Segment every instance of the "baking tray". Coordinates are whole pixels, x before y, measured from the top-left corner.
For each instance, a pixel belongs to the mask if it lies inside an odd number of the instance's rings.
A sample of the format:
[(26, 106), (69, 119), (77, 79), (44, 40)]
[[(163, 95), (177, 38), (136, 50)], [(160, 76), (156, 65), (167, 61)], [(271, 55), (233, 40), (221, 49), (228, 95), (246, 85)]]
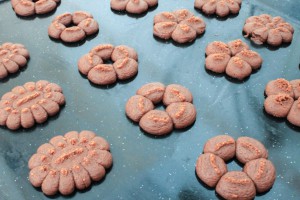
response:
[[(160, 0), (158, 7), (139, 17), (111, 11), (108, 0), (63, 0), (55, 12), (41, 17), (20, 18), (13, 12), (9, 1), (1, 1), (0, 6), (0, 44), (8, 41), (22, 43), (30, 50), (31, 57), (27, 67), (19, 73), (11, 76), (0, 83), (0, 95), (25, 82), (46, 79), (62, 86), (66, 99), (66, 104), (58, 115), (49, 119), (46, 123), (27, 130), (10, 131), (5, 128), (0, 128), (0, 199), (83, 199), (138, 199), (142, 200), (165, 199), (218, 199), (214, 189), (205, 188), (197, 179), (195, 173), (195, 162), (202, 150), (204, 143), (210, 138), (219, 134), (227, 133), (236, 138), (240, 136), (250, 136), (263, 142), (269, 151), (269, 158), (277, 168), (277, 179), (272, 189), (265, 194), (256, 196), (256, 199), (300, 199), (300, 136), (299, 129), (287, 124), (285, 120), (277, 120), (263, 113), (264, 87), (268, 81), (282, 77), (290, 80), (299, 78), (300, 38), (299, 34), (300, 20), (300, 6), (297, 0), (284, 1), (276, 0), (252, 1), (244, 0), (239, 16), (230, 16), (227, 20), (204, 16), (193, 8), (193, 0)], [(58, 195), (48, 198), (38, 189), (33, 188), (28, 180), (27, 161), (39, 146), (54, 136), (73, 130), (79, 131), (84, 129), (93, 131), (110, 141), (114, 164), (104, 181), (92, 185), (88, 190), (75, 192), (73, 195), (65, 197)], [(190, 89), (194, 96), (194, 102), (198, 113), (195, 125), (185, 130), (175, 131), (164, 138), (153, 138), (143, 133), (138, 126), (126, 118), (124, 108), (127, 100), (140, 86), (152, 81), (159, 81), (165, 84), (176, 83), (181, 84)], [(77, 59), (95, 46), (102, 43), (121, 44), (132, 46), (137, 50), (139, 57), (139, 74), (131, 80), (106, 87), (100, 87), (90, 84), (88, 80), (79, 74), (77, 68)], [(264, 62), (261, 69), (244, 82), (237, 82), (224, 76), (216, 76), (208, 73), (204, 67), (206, 44), (218, 40), (226, 42), (240, 38), (262, 55)], [(155, 39), (152, 32), (154, 15), (159, 12), (176, 10), (185, 7), (204, 19), (207, 24), (206, 33), (190, 45), (180, 45)], [(250, 16), (263, 13), (282, 16), (295, 27), (293, 43), (276, 48), (254, 45), (242, 37), (242, 29), (245, 19)], [(47, 29), (54, 16), (67, 11), (71, 11), (84, 10), (93, 14), (100, 24), (99, 33), (83, 42), (72, 45), (66, 45), (48, 38)], [(243, 168), (232, 161), (229, 165), (229, 170), (240, 170)]]

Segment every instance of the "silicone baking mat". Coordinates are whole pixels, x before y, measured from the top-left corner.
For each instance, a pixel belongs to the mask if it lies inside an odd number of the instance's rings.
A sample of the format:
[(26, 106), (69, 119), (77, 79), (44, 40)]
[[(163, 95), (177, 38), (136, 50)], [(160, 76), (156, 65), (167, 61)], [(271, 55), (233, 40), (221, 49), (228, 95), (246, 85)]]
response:
[[(28, 179), (27, 161), (40, 145), (49, 141), (52, 137), (73, 130), (91, 130), (110, 141), (114, 162), (113, 166), (103, 182), (95, 183), (87, 191), (77, 191), (73, 195), (65, 197), (58, 195), (50, 198), (61, 199), (138, 199), (144, 200), (163, 199), (217, 199), (215, 190), (204, 187), (197, 179), (195, 173), (195, 162), (202, 150), (204, 143), (210, 138), (217, 135), (227, 133), (236, 138), (240, 136), (249, 136), (260, 140), (269, 149), (269, 158), (276, 166), (277, 178), (273, 188), (265, 194), (256, 196), (256, 199), (300, 199), (300, 129), (287, 124), (285, 120), (279, 120), (269, 116), (263, 111), (264, 89), (267, 82), (282, 77), (290, 80), (299, 78), (300, 38), (299, 32), (300, 22), (300, 5), (297, 0), (284, 1), (276, 0), (244, 0), (239, 15), (223, 19), (205, 16), (193, 8), (193, 0), (160, 0), (158, 7), (141, 16), (135, 16), (114, 12), (110, 9), (109, 0), (63, 0), (53, 13), (42, 16), (23, 18), (16, 16), (9, 1), (1, 1), (0, 6), (0, 43), (9, 42), (23, 43), (30, 52), (31, 57), (26, 69), (0, 82), (0, 95), (25, 82), (44, 79), (61, 85), (66, 98), (66, 104), (58, 115), (49, 119), (46, 123), (27, 130), (10, 131), (4, 127), (0, 128), (0, 199), (49, 199), (40, 190), (33, 188)], [(175, 131), (164, 138), (153, 138), (143, 132), (125, 116), (125, 102), (140, 86), (152, 81), (159, 81), (165, 84), (176, 83), (181, 84), (190, 89), (194, 96), (194, 102), (198, 113), (195, 125), (185, 130)], [(110, 86), (100, 87), (91, 84), (85, 77), (80, 75), (77, 68), (77, 60), (97, 44), (110, 43), (114, 45), (124, 44), (136, 49), (139, 56), (139, 72), (136, 78)], [(223, 75), (217, 76), (208, 73), (204, 68), (206, 44), (216, 40), (227, 42), (239, 38), (250, 45), (251, 49), (260, 53), (264, 60), (262, 68), (243, 82), (237, 82)], [(163, 11), (171, 11), (185, 7), (204, 19), (207, 25), (206, 33), (190, 45), (180, 45), (155, 39), (152, 32), (154, 15)], [(263, 13), (282, 16), (295, 27), (295, 32), (292, 44), (274, 48), (258, 46), (243, 38), (242, 29), (246, 18)], [(66, 12), (82, 10), (92, 13), (100, 25), (100, 32), (95, 36), (89, 37), (86, 41), (72, 45), (66, 45), (48, 38), (47, 29), (54, 16)], [(234, 161), (229, 164), (229, 170), (242, 170)]]

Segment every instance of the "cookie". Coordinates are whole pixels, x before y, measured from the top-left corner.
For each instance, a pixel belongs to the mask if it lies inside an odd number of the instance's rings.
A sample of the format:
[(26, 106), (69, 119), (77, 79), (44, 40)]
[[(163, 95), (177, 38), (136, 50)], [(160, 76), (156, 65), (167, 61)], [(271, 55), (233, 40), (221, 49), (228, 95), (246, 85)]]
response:
[(268, 152), (262, 143), (257, 140), (254, 139), (249, 137), (239, 137), (236, 142), (236, 157), (238, 160), (240, 162), (244, 164), (252, 160), (260, 158), (268, 158)]
[(155, 15), (154, 20), (154, 25), (153, 32), (154, 36), (158, 37), (162, 39), (167, 40), (172, 38), (176, 42), (181, 44), (184, 43), (188, 43), (194, 41), (196, 37), (203, 34), (205, 30), (206, 26), (205, 22), (201, 18), (194, 16), (191, 12), (186, 9), (180, 9), (182, 10), (177, 10), (173, 12), (163, 12)]
[(274, 80), (270, 81), (266, 86), (265, 91), (267, 98), (265, 99), (264, 106), (265, 111), (270, 115), (277, 117), (283, 118), (287, 117), (287, 120), (292, 124), (296, 126), (300, 126), (300, 122), (299, 102), (300, 81), (298, 79), (290, 81), (281, 78)]
[[(166, 87), (161, 83), (157, 82), (153, 82), (145, 85), (138, 89), (135, 96), (133, 96), (127, 101), (125, 110), (128, 118), (135, 122), (139, 122), (139, 126), (146, 132), (153, 135), (164, 135), (170, 133), (174, 128), (178, 129), (182, 129), (192, 125), (195, 122), (197, 113), (195, 107), (192, 103), (193, 98), (191, 92), (186, 88), (180, 85), (176, 84), (171, 84)], [(167, 106), (166, 111), (154, 110), (154, 105), (158, 103), (163, 102), (164, 106)]]
[(47, 81), (42, 80), (37, 82), (30, 82), (26, 83), (22, 86), (17, 86), (11, 90), (13, 91), (7, 93), (2, 96), (0, 103), (0, 126), (7, 126), (8, 129), (15, 130), (21, 128), (28, 128), (32, 127), (36, 123), (43, 123), (47, 120), (48, 116), (53, 116), (57, 114), (60, 110), (60, 106), (64, 104), (65, 100), (61, 87), (54, 83), (51, 83)]
[(225, 161), (227, 161), (235, 157), (236, 145), (235, 141), (231, 136), (225, 135), (219, 135), (208, 140), (205, 144), (203, 151), (205, 153), (212, 153), (217, 156), (218, 156)]
[(9, 74), (14, 73), (15, 73), (25, 66), (26, 66), (27, 63), (29, 58), (29, 53), (25, 46), (21, 44), (5, 43), (3, 43), (0, 47), (0, 79), (6, 78)]
[(110, 0), (110, 3), (111, 9), (118, 11), (125, 11), (132, 14), (141, 14), (145, 12), (150, 8), (155, 6), (158, 5), (158, 0)]
[(279, 46), (283, 43), (291, 43), (293, 38), (294, 29), (291, 24), (287, 23), (283, 18), (279, 17), (273, 17), (269, 15), (265, 14), (261, 14), (263, 15), (256, 16), (252, 16), (247, 19), (243, 27), (244, 37), (248, 37), (255, 43), (259, 45), (266, 43), (272, 46)]
[(176, 84), (171, 84), (166, 87), (165, 92), (163, 97), (163, 101), (164, 105), (168, 106), (169, 105), (173, 103), (180, 102), (188, 102), (192, 103), (193, 101), (193, 97), (191, 92), (186, 88), (180, 85)]
[(289, 81), (285, 80), (287, 79), (279, 78), (280, 79), (273, 80), (267, 83), (265, 90), (265, 93), (267, 96), (274, 95), (281, 93), (282, 94), (286, 94), (292, 97), (293, 99), (294, 95), (293, 88)]
[(196, 173), (199, 178), (207, 185), (210, 187), (215, 187), (220, 179), (227, 171), (227, 166), (225, 162), (219, 156), (209, 153), (205, 153), (200, 155), (197, 161), (196, 166)]
[(134, 96), (133, 96), (127, 101), (126, 106), (126, 114), (131, 120), (135, 122), (139, 122), (140, 121), (141, 117), (149, 111), (154, 109), (154, 105), (153, 105), (152, 101), (147, 98), (140, 95), (136, 95)]
[(109, 151), (110, 147), (107, 141), (101, 137), (97, 136), (94, 132), (88, 131), (82, 131), (79, 133), (75, 131), (71, 131), (62, 136), (54, 136), (49, 142), (42, 145), (37, 149), (37, 153), (30, 158), (28, 164), (28, 168), (30, 169), (29, 180), (34, 187), (41, 187), (42, 191), (45, 195), (55, 195), (58, 191), (63, 195), (70, 195), (75, 189), (82, 190), (88, 188), (91, 184), (92, 181), (99, 181), (104, 178), (107, 169), (111, 168), (112, 162), (112, 156)]
[(35, 1), (29, 0), (12, 0), (11, 3), (14, 10), (16, 14), (25, 17), (30, 16), (36, 14), (45, 14), (50, 12), (54, 10), (58, 5), (60, 1), (61, 0), (39, 0)]
[[(86, 76), (91, 82), (97, 85), (105, 85), (114, 84), (118, 80), (126, 80), (131, 78), (135, 76), (138, 72), (138, 56), (136, 52), (133, 48), (123, 45), (118, 46), (114, 47), (113, 45), (109, 44), (103, 44), (95, 47), (91, 49), (89, 53), (84, 55), (79, 59), (78, 64), (78, 68), (79, 72)], [(108, 61), (113, 61), (113, 64), (103, 64)]]
[(232, 41), (227, 44), (223, 42), (219, 41), (215, 41), (207, 45), (206, 50), (206, 54), (205, 67), (206, 69), (215, 73), (225, 73), (229, 76), (235, 79), (242, 80), (250, 76), (253, 70), (258, 70), (261, 66), (263, 61), (260, 55), (256, 52), (249, 50), (249, 46), (245, 43), (238, 39), (233, 41)]
[(249, 200), (254, 199), (256, 192), (255, 186), (252, 180), (248, 177), (246, 173), (238, 171), (230, 171), (232, 172), (228, 172), (223, 176), (222, 176), (216, 187), (216, 191), (222, 198), (227, 199)]
[(298, 99), (300, 96), (300, 79), (295, 79), (297, 80), (293, 80), (289, 82), (291, 85), (293, 89), (294, 97), (296, 99)]
[(260, 158), (247, 162), (242, 170), (251, 178), (255, 185), (257, 193), (262, 193), (268, 191), (273, 185), (275, 181), (276, 177), (276, 171), (274, 166), (271, 161), (267, 160), (263, 158)]
[[(210, 187), (216, 187), (216, 191), (223, 199), (242, 199), (249, 200), (254, 198), (257, 193), (265, 192), (271, 188), (274, 183), (276, 175), (275, 168), (271, 162), (267, 159), (268, 153), (263, 144), (253, 138), (245, 137), (239, 137), (236, 142), (232, 137), (225, 135), (219, 135), (208, 140), (205, 144), (203, 152), (199, 157), (196, 164), (196, 174), (200, 180)], [(236, 157), (238, 161), (245, 165), (242, 172), (236, 171), (227, 172), (227, 167), (225, 162)]]
[(287, 116), (287, 120), (292, 124), (296, 126), (300, 127), (300, 101), (298, 97), (298, 100), (294, 101), (294, 102)]
[(150, 134), (159, 136), (161, 135), (165, 135), (169, 133), (173, 130), (173, 124), (172, 120), (168, 114), (164, 111), (158, 110), (152, 110), (143, 115), (139, 122), (139, 126), (146, 132)]
[(194, 123), (196, 119), (196, 109), (194, 105), (188, 102), (177, 102), (170, 104), (166, 109), (166, 111), (171, 118), (174, 124), (174, 127), (178, 129), (186, 128), (187, 127)]
[(52, 22), (48, 28), (48, 33), (50, 37), (56, 39), (60, 39), (64, 42), (71, 43), (77, 42), (82, 40), (87, 36), (92, 35), (98, 32), (99, 30), (99, 26), (97, 22), (90, 13), (89, 13), (82, 11), (77, 11), (72, 14), (70, 13), (65, 13), (57, 16)]
[(222, 17), (228, 16), (230, 14), (237, 14), (239, 13), (242, 1), (243, 0), (195, 0), (194, 5), (195, 8), (200, 10), (204, 13), (208, 15), (216, 14), (217, 16)]
[(137, 95), (141, 95), (145, 97), (151, 101), (155, 104), (156, 104), (162, 101), (164, 93), (165, 93), (165, 87), (162, 83), (156, 82), (152, 82), (154, 83), (150, 83), (143, 86), (139, 89), (138, 89), (136, 93)]

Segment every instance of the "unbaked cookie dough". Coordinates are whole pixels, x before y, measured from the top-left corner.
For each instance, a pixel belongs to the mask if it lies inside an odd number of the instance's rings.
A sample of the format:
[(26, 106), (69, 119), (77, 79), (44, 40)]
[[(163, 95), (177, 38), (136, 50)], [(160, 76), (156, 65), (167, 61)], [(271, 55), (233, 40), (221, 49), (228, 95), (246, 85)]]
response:
[(242, 1), (243, 0), (195, 0), (194, 5), (194, 7), (200, 10), (204, 13), (208, 15), (216, 14), (217, 15), (221, 17), (224, 17), (229, 15), (230, 14), (237, 14), (239, 13)]
[(25, 46), (21, 44), (5, 43), (3, 43), (0, 47), (0, 79), (2, 79), (6, 77), (10, 74), (15, 73), (21, 68), (25, 66), (26, 65), (29, 58), (29, 53)]
[(196, 37), (204, 33), (206, 26), (204, 20), (196, 16), (187, 9), (180, 9), (182, 10), (177, 10), (173, 12), (163, 12), (155, 15), (154, 20), (154, 25), (153, 32), (154, 36), (158, 37), (165, 40), (172, 38), (175, 42), (180, 43), (186, 43), (194, 41)]
[(65, 42), (70, 43), (77, 42), (82, 40), (87, 36), (92, 35), (98, 32), (99, 28), (99, 26), (97, 22), (90, 13), (82, 11), (77, 11), (72, 14), (70, 13), (66, 13), (56, 16), (48, 28), (48, 33), (50, 37), (56, 39), (60, 39)]
[(238, 80), (242, 80), (246, 78), (251, 75), (252, 71), (260, 68), (263, 61), (260, 55), (256, 51), (249, 50), (249, 46), (245, 43), (239, 39), (230, 42), (227, 44), (220, 41), (215, 41), (209, 44), (206, 48), (206, 53), (205, 68), (215, 73), (225, 73), (229, 76)]
[(7, 93), (3, 95), (0, 101), (0, 126), (7, 126), (8, 129), (15, 130), (21, 128), (28, 128), (32, 127), (36, 123), (40, 124), (45, 122), (48, 118), (48, 116), (53, 116), (57, 114), (60, 110), (60, 106), (65, 103), (65, 98), (59, 85), (43, 80), (36, 82), (28, 82), (21, 86), (17, 86)]
[[(250, 137), (241, 137), (236, 140), (228, 135), (220, 135), (215, 137), (214, 137), (207, 141), (204, 147), (203, 153), (199, 157), (196, 164), (196, 173), (200, 180), (208, 186), (212, 188), (216, 187), (216, 191), (223, 199), (242, 199), (249, 200), (254, 199), (256, 193), (262, 193), (268, 191), (274, 184), (276, 177), (276, 171), (274, 166), (271, 161), (267, 160), (268, 156), (268, 152), (262, 143)], [(234, 158), (235, 157), (240, 163), (245, 164), (242, 172), (240, 171), (232, 171), (228, 172), (226, 162)]]
[[(84, 75), (86, 75), (89, 80), (93, 83), (99, 85), (107, 85), (115, 83), (118, 79), (123, 80), (129, 79), (135, 76), (138, 72), (138, 56), (136, 52), (133, 48), (123, 45), (118, 46), (114, 47), (113, 45), (109, 44), (103, 44), (95, 47), (91, 49), (89, 53), (84, 55), (79, 59), (78, 64), (78, 68), (80, 72)], [(113, 64), (104, 64), (108, 61), (113, 61)]]
[(262, 43), (267, 43), (272, 46), (279, 46), (283, 43), (288, 43), (292, 42), (294, 30), (293, 26), (285, 21), (284, 19), (278, 16), (277, 17), (273, 17), (269, 15), (265, 14), (261, 14), (263, 15), (256, 16), (252, 16), (247, 19), (243, 28), (244, 35), (245, 37), (249, 37), (253, 42), (259, 45), (264, 44)]
[(289, 82), (285, 79), (282, 78), (270, 81), (266, 86), (265, 91), (266, 97), (264, 104), (265, 111), (269, 114), (275, 117), (283, 118), (287, 117), (287, 120), (292, 124), (296, 126), (300, 127), (300, 100), (299, 96), (300, 92), (300, 79), (293, 80)]
[(107, 169), (109, 169), (112, 165), (113, 160), (110, 151), (110, 145), (106, 140), (98, 136), (94, 132), (88, 131), (82, 131), (79, 133), (75, 131), (71, 131), (62, 136), (61, 135), (53, 137), (49, 142), (42, 145), (38, 148), (36, 153), (29, 158), (28, 166), (30, 170), (29, 176), (29, 180), (34, 187), (41, 187), (42, 191), (45, 195), (55, 195), (58, 191), (63, 195), (70, 195), (75, 189), (82, 190), (87, 188), (91, 185), (92, 181), (99, 181), (104, 178)]
[(110, 0), (110, 5), (113, 10), (120, 11), (125, 11), (132, 14), (140, 14), (145, 12), (150, 8), (155, 6), (158, 5), (158, 0)]
[[(140, 124), (138, 125), (146, 132), (152, 135), (165, 135), (171, 132), (173, 128), (180, 129), (185, 128), (193, 124), (196, 119), (196, 107), (192, 104), (193, 98), (191, 92), (186, 88), (180, 85), (176, 84), (171, 84), (166, 87), (161, 83), (157, 82), (153, 82), (145, 85), (138, 89), (135, 96), (133, 96), (127, 101), (126, 106), (126, 115), (133, 121)], [(166, 106), (166, 110), (154, 110), (155, 106), (154, 105), (163, 101), (164, 106)]]
[(45, 14), (50, 12), (54, 10), (60, 2), (60, 0), (11, 0), (11, 3), (14, 10), (16, 14), (26, 17), (26, 16), (30, 16), (36, 14)]

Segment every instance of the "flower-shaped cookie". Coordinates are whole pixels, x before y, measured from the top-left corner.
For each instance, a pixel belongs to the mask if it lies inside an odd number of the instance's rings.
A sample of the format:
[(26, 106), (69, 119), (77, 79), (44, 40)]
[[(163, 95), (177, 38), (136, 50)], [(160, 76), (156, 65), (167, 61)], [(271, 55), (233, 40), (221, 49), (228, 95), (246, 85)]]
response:
[(16, 13), (17, 14), (21, 16), (30, 16), (36, 14), (45, 14), (50, 12), (54, 10), (57, 6), (60, 1), (61, 0), (11, 0), (11, 3), (13, 8)]
[(92, 35), (98, 32), (99, 28), (97, 21), (93, 19), (93, 16), (89, 13), (82, 11), (77, 11), (72, 14), (70, 13), (65, 13), (57, 16), (52, 22), (48, 28), (48, 32), (49, 36), (55, 39), (60, 39), (65, 42), (71, 43), (72, 42), (77, 42), (84, 39), (87, 36)]
[[(268, 156), (268, 152), (262, 143), (250, 137), (239, 137), (236, 141), (231, 137), (227, 135), (219, 135), (208, 140), (204, 146), (203, 153), (199, 157), (196, 164), (196, 173), (200, 180), (208, 186), (212, 188), (216, 187), (216, 191), (223, 199), (254, 199), (256, 193), (262, 193), (268, 191), (274, 184), (276, 177), (276, 171), (274, 166), (271, 161), (267, 160)], [(226, 162), (234, 158), (236, 158), (240, 163), (245, 164), (243, 171), (234, 171), (228, 172)]]
[(1, 45), (0, 46), (0, 79), (7, 77), (9, 73), (16, 73), (20, 68), (24, 67), (27, 63), (27, 59), (29, 59), (29, 53), (25, 46), (21, 44), (5, 43)]
[(135, 14), (140, 14), (145, 12), (151, 7), (153, 7), (157, 5), (158, 4), (158, 0), (110, 0), (110, 4), (112, 9), (114, 10), (121, 11), (125, 11), (125, 9), (128, 13)]
[(265, 111), (269, 114), (275, 117), (285, 118), (286, 117), (289, 122), (294, 125), (300, 127), (300, 79), (292, 80), (290, 82), (282, 78), (270, 81), (266, 86), (265, 91), (266, 97), (264, 104)]
[(71, 131), (62, 136), (56, 136), (51, 139), (49, 143), (45, 143), (38, 148), (36, 154), (32, 155), (28, 163), (28, 166), (30, 170), (29, 177), (31, 184), (35, 187), (40, 187), (45, 195), (55, 195), (58, 191), (63, 195), (70, 195), (75, 189), (82, 190), (88, 188), (91, 184), (92, 181), (99, 181), (106, 175), (106, 169), (110, 168), (112, 164), (112, 156), (109, 151), (110, 147), (107, 141), (101, 137), (97, 136), (94, 132), (88, 131), (82, 131), (79, 133), (75, 131)]
[(195, 8), (202, 10), (205, 14), (210, 15), (215, 14), (221, 17), (224, 17), (230, 14), (238, 14), (241, 6), (242, 0), (195, 0), (194, 5)]
[(186, 9), (183, 9), (172, 12), (164, 12), (157, 14), (154, 18), (154, 23), (153, 34), (158, 37), (162, 39), (167, 40), (171, 38), (178, 43), (186, 43), (194, 41), (198, 35), (200, 35), (204, 33), (206, 26), (205, 22), (201, 18), (197, 17), (192, 13)]
[[(121, 80), (125, 80), (133, 77), (137, 74), (138, 70), (138, 56), (136, 52), (133, 48), (123, 45), (118, 46), (114, 47), (113, 45), (109, 44), (103, 44), (97, 46), (90, 50), (90, 52), (81, 57), (78, 62), (78, 68), (81, 73), (87, 76), (88, 79), (93, 83), (99, 85), (107, 85), (115, 83), (117, 79)], [(103, 64), (107, 61), (113, 61), (113, 64)]]
[(2, 96), (0, 103), (0, 126), (5, 126), (6, 125), (9, 129), (14, 130), (18, 129), (21, 127), (26, 128), (30, 128), (36, 123), (42, 123), (46, 121), (49, 116), (53, 116), (59, 112), (60, 106), (64, 104), (65, 100), (61, 87), (54, 83), (43, 80), (36, 82), (28, 82), (21, 86), (17, 86), (11, 90), (13, 91), (7, 93)]
[[(193, 124), (196, 119), (196, 111), (195, 107), (192, 103), (193, 99), (191, 92), (186, 88), (180, 85), (174, 84), (168, 85), (166, 88), (162, 83), (156, 82), (150, 83), (143, 86), (137, 90), (136, 95), (131, 97), (126, 104), (126, 114), (131, 120), (135, 122), (139, 122), (139, 126), (146, 132), (150, 134), (159, 136), (168, 134), (173, 130), (173, 126), (178, 129), (185, 128)], [(154, 110), (154, 104), (160, 104), (161, 100), (166, 107), (166, 111), (158, 110)]]
[(261, 14), (263, 15), (256, 16), (252, 16), (247, 19), (243, 28), (244, 36), (246, 37), (250, 37), (251, 40), (255, 43), (259, 45), (266, 43), (273, 46), (278, 46), (282, 44), (283, 43), (289, 43), (292, 41), (293, 37), (294, 29), (291, 24), (287, 23), (284, 19), (278, 16), (277, 17), (273, 17), (269, 15), (265, 14)]
[(263, 61), (261, 57), (257, 52), (249, 50), (249, 48), (247, 44), (238, 39), (230, 42), (228, 44), (218, 41), (213, 42), (209, 44), (206, 48), (206, 53), (207, 57), (205, 63), (205, 68), (216, 73), (225, 73), (229, 76), (233, 78), (241, 80), (251, 75), (252, 70), (256, 70), (259, 69)]

